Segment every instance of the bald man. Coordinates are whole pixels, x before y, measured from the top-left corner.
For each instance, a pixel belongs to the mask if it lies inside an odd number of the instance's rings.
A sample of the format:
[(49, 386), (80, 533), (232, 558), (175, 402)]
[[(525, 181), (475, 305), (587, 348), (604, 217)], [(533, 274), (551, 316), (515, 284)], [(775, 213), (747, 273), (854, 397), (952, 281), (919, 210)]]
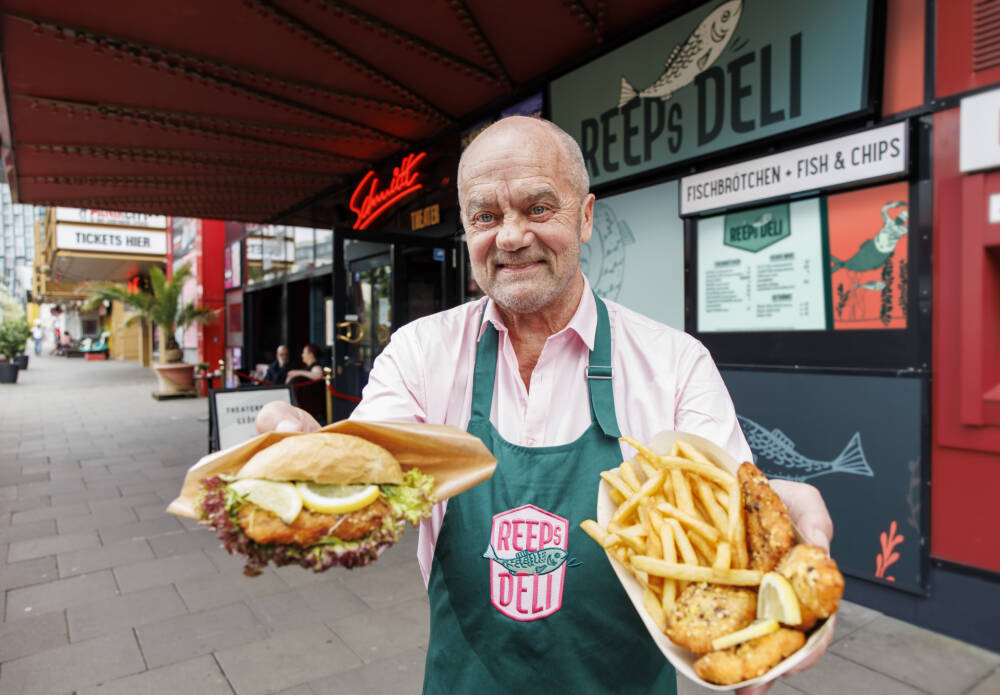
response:
[[(679, 430), (700, 435), (726, 448), (737, 460), (753, 460), (727, 391), (707, 350), (692, 337), (596, 296), (580, 269), (580, 250), (592, 234), (594, 201), (580, 148), (572, 137), (548, 121), (513, 116), (488, 127), (462, 154), (457, 177), (460, 208), (474, 277), (487, 297), (402, 326), (376, 361), (354, 419), (452, 424), (480, 437), (499, 461), (493, 478), (435, 507), (432, 518), (421, 525), (418, 558), (430, 597), (431, 627), (424, 681), (424, 693), (675, 693), (676, 675), (648, 635), (599, 546), (579, 530), (579, 522), (596, 514), (599, 474), (632, 455), (618, 440), (622, 432), (644, 442), (661, 430)], [(833, 529), (821, 498), (811, 486), (788, 483), (776, 486), (808, 540), (827, 548)], [(258, 425), (264, 429), (311, 430), (318, 425), (288, 405), (266, 406)], [(523, 553), (546, 553), (563, 561), (542, 575), (508, 570), (509, 561)]]

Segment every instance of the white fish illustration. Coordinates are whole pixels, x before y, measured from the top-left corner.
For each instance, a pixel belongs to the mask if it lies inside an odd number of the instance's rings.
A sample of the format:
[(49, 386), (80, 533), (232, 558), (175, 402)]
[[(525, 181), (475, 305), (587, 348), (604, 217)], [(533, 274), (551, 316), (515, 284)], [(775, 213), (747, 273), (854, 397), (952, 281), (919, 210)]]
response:
[(598, 201), (595, 205), (593, 231), (590, 242), (581, 246), (581, 265), (592, 286), (602, 296), (616, 301), (620, 294), (625, 276), (626, 246), (635, 243), (634, 235), (625, 220), (619, 220), (611, 206)]
[(855, 283), (855, 288), (858, 289), (858, 288), (863, 289), (875, 291), (881, 291), (886, 287), (886, 283), (882, 281), (872, 281), (861, 284), (862, 283)]
[(768, 430), (758, 423), (743, 416), (736, 415), (753, 453), (755, 464), (762, 468), (767, 475), (795, 481), (802, 481), (833, 473), (845, 473), (870, 477), (875, 476), (865, 457), (861, 444), (860, 433), (856, 432), (838, 456), (830, 461), (807, 458), (795, 449), (795, 443), (779, 429)]
[(764, 213), (758, 220), (752, 223), (752, 226), (759, 229), (767, 224), (773, 219), (773, 215), (770, 213)]
[(729, 0), (716, 8), (703, 20), (685, 42), (674, 47), (665, 63), (665, 69), (653, 84), (638, 92), (622, 75), (619, 108), (635, 98), (653, 98), (670, 99), (677, 90), (689, 84), (702, 72), (718, 59), (732, 38), (741, 16), (743, 0)]

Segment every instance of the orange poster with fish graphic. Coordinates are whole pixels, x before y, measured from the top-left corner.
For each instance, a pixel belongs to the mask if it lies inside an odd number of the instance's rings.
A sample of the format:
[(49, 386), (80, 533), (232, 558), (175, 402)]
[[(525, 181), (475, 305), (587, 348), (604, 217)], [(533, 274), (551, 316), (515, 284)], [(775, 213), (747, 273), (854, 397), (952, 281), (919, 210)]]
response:
[(827, 211), (833, 327), (837, 330), (864, 329), (906, 329), (909, 290), (908, 241), (908, 183), (902, 182), (827, 196)]

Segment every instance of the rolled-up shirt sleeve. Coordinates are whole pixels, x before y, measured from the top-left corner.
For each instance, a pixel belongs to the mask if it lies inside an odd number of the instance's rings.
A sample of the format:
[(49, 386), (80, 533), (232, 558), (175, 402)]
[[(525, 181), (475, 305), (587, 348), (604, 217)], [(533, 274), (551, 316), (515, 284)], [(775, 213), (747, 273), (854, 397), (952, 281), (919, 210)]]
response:
[(752, 454), (739, 424), (731, 398), (719, 372), (708, 350), (698, 342), (692, 341), (684, 356), (685, 369), (678, 385), (675, 407), (675, 428), (680, 431), (697, 434), (721, 446), (739, 461), (753, 461)]

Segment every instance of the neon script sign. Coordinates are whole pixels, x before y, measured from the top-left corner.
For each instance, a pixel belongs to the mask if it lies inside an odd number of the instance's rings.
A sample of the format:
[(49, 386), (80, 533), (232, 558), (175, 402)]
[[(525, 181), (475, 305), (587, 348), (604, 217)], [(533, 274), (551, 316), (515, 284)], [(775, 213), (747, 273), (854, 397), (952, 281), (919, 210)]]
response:
[(411, 154), (404, 157), (399, 166), (394, 168), (388, 187), (380, 190), (378, 178), (373, 170), (368, 172), (352, 193), (348, 207), (357, 214), (357, 220), (353, 226), (354, 230), (364, 230), (394, 205), (424, 187), (417, 180), (421, 173), (416, 170), (418, 165), (426, 156), (426, 151), (419, 154)]

